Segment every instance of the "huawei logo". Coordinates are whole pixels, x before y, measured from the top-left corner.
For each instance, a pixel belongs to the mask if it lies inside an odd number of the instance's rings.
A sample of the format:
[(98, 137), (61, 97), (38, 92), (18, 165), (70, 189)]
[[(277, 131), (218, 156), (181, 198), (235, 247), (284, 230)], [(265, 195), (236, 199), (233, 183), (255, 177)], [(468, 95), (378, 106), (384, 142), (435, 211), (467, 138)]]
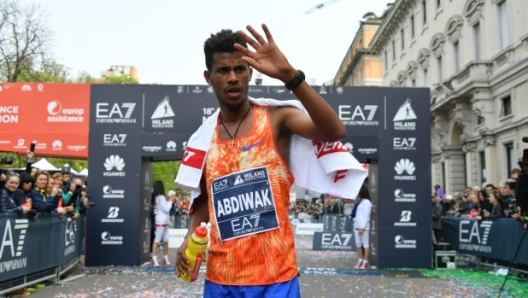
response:
[(54, 140), (52, 143), (53, 150), (54, 149), (58, 149), (62, 148), (62, 142), (59, 140)]
[(174, 141), (171, 141), (167, 142), (166, 146), (167, 150), (175, 150), (176, 148), (176, 143)]
[(104, 166), (107, 171), (110, 171), (115, 168), (118, 171), (122, 171), (125, 166), (125, 164), (124, 159), (117, 155), (112, 155), (105, 159)]
[(58, 115), (62, 110), (62, 104), (57, 100), (53, 100), (49, 102), (47, 106), (47, 110), (50, 115)]
[(397, 174), (400, 175), (404, 173), (405, 171), (408, 175), (412, 175), (416, 169), (413, 162), (408, 159), (402, 159), (396, 163), (395, 168), (394, 168)]

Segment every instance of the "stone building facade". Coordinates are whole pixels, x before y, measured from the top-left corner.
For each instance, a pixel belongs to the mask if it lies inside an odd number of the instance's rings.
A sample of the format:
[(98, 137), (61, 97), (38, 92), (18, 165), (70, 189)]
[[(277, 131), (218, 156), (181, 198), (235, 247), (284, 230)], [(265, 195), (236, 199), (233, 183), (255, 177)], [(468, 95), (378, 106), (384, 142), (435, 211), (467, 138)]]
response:
[(528, 1), (508, 0), (395, 0), (382, 17), (383, 21), (370, 43), (370, 49), (380, 54), (383, 86), (426, 87), (431, 89), (432, 183), (444, 186), (447, 192), (463, 191), (466, 186), (480, 186), (485, 183), (497, 184), (509, 178), (511, 170), (516, 168), (519, 155), (528, 144), (522, 143), (521, 138), (528, 135)]

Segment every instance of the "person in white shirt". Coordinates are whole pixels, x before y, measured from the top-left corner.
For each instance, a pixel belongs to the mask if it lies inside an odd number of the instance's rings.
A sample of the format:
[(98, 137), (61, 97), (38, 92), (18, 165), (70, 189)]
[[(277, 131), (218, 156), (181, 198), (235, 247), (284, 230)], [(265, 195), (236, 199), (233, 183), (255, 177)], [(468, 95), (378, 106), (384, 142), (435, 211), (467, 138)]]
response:
[(165, 189), (162, 181), (156, 181), (153, 187), (153, 191), (152, 195), (155, 206), (155, 226), (156, 228), (154, 241), (152, 247), (152, 266), (159, 266), (157, 254), (158, 247), (160, 242), (163, 241), (164, 265), (170, 265), (168, 254), (169, 250), (168, 243), (168, 236), (170, 217), (170, 211), (174, 203), (175, 196), (165, 196)]
[(357, 200), (360, 200), (355, 213), (355, 217), (353, 217), (354, 231), (358, 257), (358, 263), (355, 268), (364, 269), (368, 269), (369, 245), (369, 239), (370, 221), (372, 206), (369, 193), (367, 186), (363, 185), (360, 190), (358, 195)]

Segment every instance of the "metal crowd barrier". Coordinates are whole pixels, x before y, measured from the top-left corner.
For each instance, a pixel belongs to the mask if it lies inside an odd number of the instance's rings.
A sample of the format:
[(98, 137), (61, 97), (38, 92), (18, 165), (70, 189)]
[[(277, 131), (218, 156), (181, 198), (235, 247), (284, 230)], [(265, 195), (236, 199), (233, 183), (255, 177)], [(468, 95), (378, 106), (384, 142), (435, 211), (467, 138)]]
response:
[(45, 281), (59, 282), (61, 277), (74, 268), (80, 263), (84, 220), (73, 220), (68, 217), (59, 219), (56, 214), (40, 214), (37, 219), (30, 219), (24, 215), (6, 214), (0, 214), (0, 246), (2, 253), (0, 257), (0, 295), (1, 295)]

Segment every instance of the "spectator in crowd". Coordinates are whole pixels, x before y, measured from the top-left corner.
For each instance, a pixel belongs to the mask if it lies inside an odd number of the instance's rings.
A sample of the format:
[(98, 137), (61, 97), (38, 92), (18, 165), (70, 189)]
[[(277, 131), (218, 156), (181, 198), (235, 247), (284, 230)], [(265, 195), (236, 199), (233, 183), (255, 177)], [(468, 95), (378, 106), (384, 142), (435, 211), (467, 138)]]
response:
[(488, 198), (489, 194), (494, 192), (494, 188), (492, 185), (491, 189), (488, 187), (487, 186), (485, 190), (481, 190), (478, 194), (478, 203), (483, 212), (490, 213), (491, 213), (492, 207)]
[(501, 218), (505, 217), (503, 209), (500, 200), (495, 192), (493, 192), (489, 194), (489, 199), (490, 203), (493, 207), (491, 213), (488, 217), (488, 219), (494, 219)]
[(512, 170), (510, 174), (510, 180), (514, 182), (516, 182), (518, 178), (519, 172), (520, 174), (520, 169), (516, 168)]
[(438, 197), (434, 195), (431, 195), (432, 207), (432, 227), (436, 241), (439, 242), (443, 241), (442, 240), (441, 226), (441, 218), (443, 214), (443, 209), (441, 205), (440, 206), (440, 201)]
[(170, 212), (170, 216), (171, 216), (175, 215), (178, 211), (179, 207), (179, 203), (177, 201), (176, 192), (173, 190), (171, 190), (167, 192), (167, 197), (172, 203), (173, 201)]
[(18, 175), (12, 174), (8, 174), (6, 177), (6, 181), (5, 186), (1, 189), (0, 198), (0, 213), (11, 213), (28, 214), (31, 210), (31, 206), (23, 204), (16, 204), (15, 202), (14, 195), (18, 188), (19, 183), (20, 179)]
[(175, 200), (175, 196), (166, 197), (164, 185), (162, 181), (156, 181), (153, 187), (153, 191), (152, 195), (154, 199), (156, 207), (155, 222), (155, 226), (156, 228), (154, 241), (152, 247), (152, 262), (153, 266), (159, 266), (157, 254), (158, 246), (163, 240), (164, 265), (170, 265), (168, 254), (169, 250), (168, 243), (168, 235), (170, 216), (170, 211), (173, 204)]
[(71, 178), (71, 173), (68, 171), (63, 171), (61, 172), (62, 176), (62, 191), (63, 193), (67, 193), (68, 192), (70, 188)]
[(59, 196), (60, 194), (56, 188), (52, 189), (52, 193), (48, 192), (48, 183), (51, 179), (49, 174), (47, 172), (41, 171), (36, 175), (35, 185), (28, 193), (29, 198), (31, 198), (33, 208), (39, 213), (50, 213), (55, 211), (63, 215), (66, 211), (62, 208), (58, 207)]
[(351, 211), (354, 213), (353, 218), (353, 222), (355, 239), (357, 250), (358, 259), (358, 263), (355, 268), (366, 269), (370, 266), (368, 261), (369, 255), (369, 240), (370, 220), (372, 205), (370, 198), (369, 192), (367, 186), (362, 185), (358, 194), (357, 200), (359, 201), (356, 211)]
[(480, 207), (478, 203), (473, 203), (471, 208), (468, 214), (463, 215), (463, 217), (469, 218), (477, 220), (482, 220), (483, 216), (482, 216)]
[(515, 182), (511, 181), (507, 181), (501, 191), (499, 195), (500, 198), (502, 202), (506, 217), (510, 217), (513, 212), (514, 214), (514, 212), (516, 205), (516, 200), (514, 195), (515, 193)]
[(438, 184), (434, 186), (434, 194), (441, 200), (443, 200), (445, 197), (445, 193), (441, 186)]
[(188, 215), (189, 210), (189, 199), (186, 197), (184, 195), (179, 203), (179, 209), (181, 214), (184, 215)]
[[(446, 215), (448, 214), (450, 210), (452, 210), (455, 204), (455, 202), (453, 196), (454, 195), (446, 195), (445, 199), (439, 202), (442, 208), (442, 215)], [(458, 194), (457, 192), (456, 194)]]
[(57, 172), (53, 174), (52, 175), (53, 184), (59, 186), (62, 190), (63, 186), (63, 177), (62, 173), (58, 172)]
[(454, 217), (460, 217), (465, 214), (467, 213), (466, 207), (466, 203), (463, 198), (458, 198), (455, 203), (452, 210), (449, 211), (447, 215), (449, 216), (450, 215)]
[(80, 218), (80, 216), (85, 214), (86, 209), (90, 208), (87, 196), (83, 197), (82, 193), (83, 191), (83, 183), (82, 179), (78, 178), (74, 178), (70, 183), (70, 187), (68, 193), (64, 194), (63, 192), (64, 205), (67, 211), (68, 212), (72, 213), (72, 218), (76, 219)]

